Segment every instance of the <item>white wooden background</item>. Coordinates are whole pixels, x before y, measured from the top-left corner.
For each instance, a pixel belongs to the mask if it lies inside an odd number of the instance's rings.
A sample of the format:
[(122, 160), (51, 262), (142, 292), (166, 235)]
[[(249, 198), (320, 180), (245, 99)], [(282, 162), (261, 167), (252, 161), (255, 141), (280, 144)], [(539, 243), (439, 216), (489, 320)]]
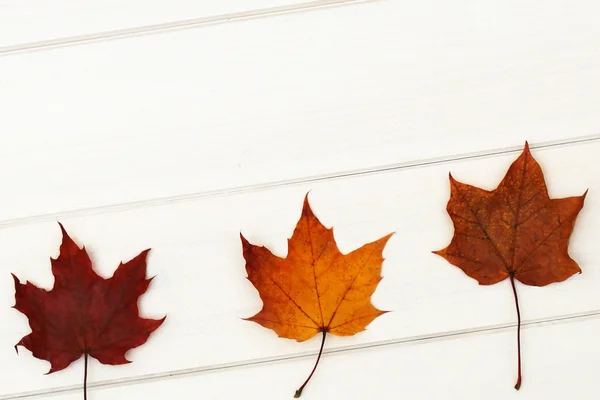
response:
[[(128, 353), (133, 364), (116, 367), (90, 362), (90, 399), (289, 399), (313, 367), (319, 340), (299, 344), (242, 319), (260, 310), (260, 297), (246, 278), (238, 232), (283, 256), (306, 191), (318, 217), (334, 231), (343, 253), (396, 230), (385, 251), (384, 278), (372, 299), (377, 307), (395, 310), (375, 320), (366, 331), (350, 338), (328, 337), (322, 364), (302, 396), (308, 399), (596, 399), (600, 390), (600, 317), (600, 162), (600, 3), (594, 1), (524, 0), (440, 2), (431, 0), (321, 1), (297, 4), (292, 0), (88, 0), (0, 0), (0, 337), (0, 399), (81, 400), (82, 360), (61, 372), (46, 376), (49, 364), (12, 347), (29, 329), (25, 317), (13, 309), (14, 290), (10, 272), (44, 287), (52, 286), (49, 257), (57, 254), (60, 241), (59, 219), (79, 244), (85, 244), (100, 274), (110, 276), (119, 262), (150, 246), (149, 275), (157, 275), (140, 305), (144, 316), (169, 318), (145, 345)], [(444, 208), (449, 197), (448, 171), (460, 180), (492, 190), (528, 139), (542, 167), (553, 198), (590, 192), (573, 234), (570, 251), (584, 272), (565, 281), (542, 288), (518, 286), (523, 314), (523, 385), (519, 393), (512, 388), (516, 374), (515, 308), (508, 281), (485, 288), (431, 252), (448, 244), (453, 228)]]

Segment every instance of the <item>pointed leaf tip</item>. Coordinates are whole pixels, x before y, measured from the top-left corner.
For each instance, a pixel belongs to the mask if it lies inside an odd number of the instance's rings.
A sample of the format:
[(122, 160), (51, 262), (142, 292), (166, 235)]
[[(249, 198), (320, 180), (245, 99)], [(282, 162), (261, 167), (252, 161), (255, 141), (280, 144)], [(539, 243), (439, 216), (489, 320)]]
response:
[(384, 248), (385, 246), (389, 240), (395, 233), (396, 232), (391, 232), (384, 236), (379, 239), (377, 239), (383, 241)]
[(11, 275), (13, 278), (15, 286), (16, 289), (17, 285), (21, 284), (20, 281), (15, 274), (11, 273)]
[(301, 218), (304, 217), (310, 218), (313, 217), (317, 218), (316, 217), (310, 205), (308, 198), (308, 193), (307, 193), (304, 199), (303, 206), (301, 214)]
[(63, 223), (58, 222), (59, 225), (61, 230), (62, 236), (62, 244), (61, 246), (67, 243), (75, 245), (78, 249), (80, 249), (84, 250), (86, 248), (83, 246), (80, 248), (70, 236), (62, 224)]
[(304, 198), (303, 203), (303, 212), (304, 210), (304, 209), (308, 208), (308, 210), (312, 210), (310, 208), (309, 199), (309, 195), (310, 191), (308, 192), (307, 192)]
[(151, 251), (151, 248), (148, 248), (146, 249), (142, 251), (141, 251), (139, 255), (143, 255), (144, 260), (145, 259), (150, 251)]
[(444, 255), (445, 249), (440, 249), (442, 250), (436, 250), (432, 251), (432, 253), (439, 256), (444, 257)]

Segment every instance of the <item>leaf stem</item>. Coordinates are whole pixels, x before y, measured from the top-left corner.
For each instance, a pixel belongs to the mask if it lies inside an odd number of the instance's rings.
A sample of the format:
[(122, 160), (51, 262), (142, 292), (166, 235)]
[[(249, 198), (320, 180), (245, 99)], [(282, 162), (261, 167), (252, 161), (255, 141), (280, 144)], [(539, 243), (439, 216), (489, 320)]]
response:
[(86, 351), (84, 354), (84, 380), (83, 384), (84, 396), (84, 400), (87, 400), (87, 382), (88, 362), (88, 354)]
[(519, 390), (521, 383), (522, 378), (521, 377), (521, 346), (520, 335), (521, 321), (519, 305), (518, 298), (516, 290), (514, 278), (514, 274), (512, 272), (510, 275), (510, 280), (514, 296), (516, 308), (518, 322), (517, 331), (517, 339), (518, 361), (518, 376), (514, 389)]
[(327, 330), (324, 329), (322, 332), (323, 333), (322, 340), (320, 348), (316, 362), (310, 374), (306, 380), (302, 385), (295, 393), (294, 398), (299, 398), (301, 395), (304, 388), (308, 383), (312, 377), (317, 367), (323, 351)]

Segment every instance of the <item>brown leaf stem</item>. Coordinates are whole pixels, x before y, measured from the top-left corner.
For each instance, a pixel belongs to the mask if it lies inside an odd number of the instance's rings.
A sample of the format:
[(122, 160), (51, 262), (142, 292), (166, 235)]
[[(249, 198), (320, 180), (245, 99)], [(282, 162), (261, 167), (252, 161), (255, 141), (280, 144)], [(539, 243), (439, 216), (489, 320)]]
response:
[(518, 361), (518, 375), (517, 380), (515, 386), (516, 391), (520, 389), (522, 377), (521, 379), (521, 348), (520, 335), (521, 321), (520, 312), (517, 293), (516, 290), (514, 278), (514, 274), (512, 272), (510, 275), (510, 280), (514, 296), (516, 308), (518, 322), (517, 331), (517, 339)]
[(294, 398), (299, 398), (301, 395), (304, 388), (308, 383), (313, 375), (317, 367), (323, 351), (327, 330), (324, 329), (322, 332), (323, 334), (322, 340), (320, 348), (317, 359), (312, 371), (306, 380), (302, 385), (295, 393)]
[(84, 396), (84, 400), (87, 400), (87, 383), (88, 363), (88, 353), (86, 352), (84, 352), (84, 379), (83, 386)]

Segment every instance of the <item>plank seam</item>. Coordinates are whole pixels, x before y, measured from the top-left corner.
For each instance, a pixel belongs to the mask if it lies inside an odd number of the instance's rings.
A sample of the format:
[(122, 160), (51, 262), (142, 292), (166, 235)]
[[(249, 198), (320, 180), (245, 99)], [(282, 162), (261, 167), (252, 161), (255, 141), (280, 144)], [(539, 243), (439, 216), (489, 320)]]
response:
[(279, 6), (210, 16), (148, 25), (139, 27), (120, 29), (96, 33), (65, 37), (61, 38), (0, 47), (0, 56), (6, 56), (88, 44), (112, 40), (122, 39), (182, 30), (192, 29), (207, 26), (244, 20), (264, 18), (278, 15), (289, 14), (327, 8), (380, 1), (382, 0), (316, 0), (283, 6)]
[[(410, 161), (367, 168), (297, 178), (242, 186), (236, 186), (227, 188), (156, 198), (92, 207), (8, 219), (0, 221), (0, 229), (37, 223), (111, 213), (124, 212), (131, 210), (170, 205), (209, 198), (216, 198), (257, 192), (271, 189), (322, 182), (387, 173), (400, 172), (417, 168), (448, 164), (453, 162), (487, 158), (522, 152), (522, 145), (476, 152), (465, 153), (449, 156)], [(567, 139), (530, 144), (531, 149), (545, 149), (567, 147), (575, 145), (583, 145), (600, 142), (600, 134), (578, 137)]]
[[(247, 368), (287, 361), (297, 360), (315, 356), (318, 352), (312, 351), (286, 355), (252, 359), (193, 368), (169, 371), (161, 373), (149, 374), (132, 377), (88, 383), (88, 389), (100, 389), (159, 381), (164, 379), (194, 376), (203, 374)], [(422, 344), (475, 336), (479, 335), (500, 333), (514, 328), (518, 325), (513, 322), (479, 327), (467, 329), (450, 331), (364, 343), (359, 345), (343, 346), (323, 350), (323, 355), (341, 354), (384, 347)], [(600, 317), (600, 309), (590, 310), (591, 311), (567, 314), (551, 317), (529, 320), (521, 324), (522, 329), (567, 323), (571, 323), (593, 319)], [(71, 385), (35, 391), (21, 392), (0, 396), (0, 400), (30, 399), (48, 395), (64, 394), (76, 392), (81, 390), (81, 385)]]

